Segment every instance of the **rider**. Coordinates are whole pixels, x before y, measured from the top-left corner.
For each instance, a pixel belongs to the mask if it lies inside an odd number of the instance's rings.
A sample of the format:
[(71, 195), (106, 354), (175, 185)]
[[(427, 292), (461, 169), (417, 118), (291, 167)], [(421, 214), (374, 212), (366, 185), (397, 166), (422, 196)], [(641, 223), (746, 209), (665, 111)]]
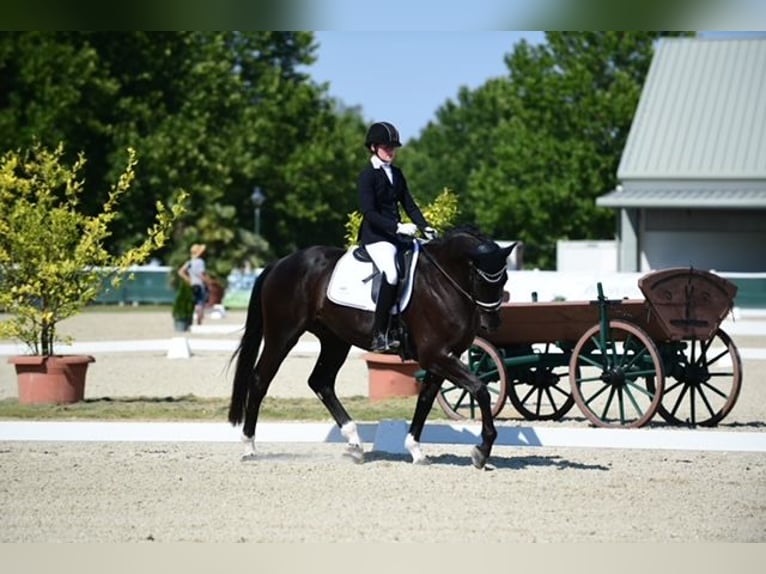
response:
[[(429, 226), (409, 191), (403, 172), (393, 164), (397, 148), (401, 145), (398, 131), (390, 122), (375, 122), (368, 128), (364, 146), (371, 152), (370, 162), (361, 173), (358, 180), (359, 204), (363, 218), (359, 231), (358, 242), (364, 246), (382, 275), (375, 313), (371, 349), (378, 352), (398, 348), (399, 342), (389, 338), (387, 328), (390, 309), (394, 302), (398, 275), (395, 259), (400, 240), (397, 235), (413, 237), (419, 229), (427, 239), (435, 238), (436, 230)], [(414, 223), (401, 223), (399, 204), (403, 206), (407, 214)]]

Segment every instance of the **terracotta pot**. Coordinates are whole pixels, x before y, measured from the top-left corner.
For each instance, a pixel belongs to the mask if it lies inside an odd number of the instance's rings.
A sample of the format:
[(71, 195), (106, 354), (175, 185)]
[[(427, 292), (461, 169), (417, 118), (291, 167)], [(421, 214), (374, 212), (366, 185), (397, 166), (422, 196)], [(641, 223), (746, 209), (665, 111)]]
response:
[(374, 353), (366, 353), (363, 357), (367, 364), (369, 380), (368, 385), (368, 396), (373, 401), (382, 400), (393, 397), (401, 397), (418, 395), (421, 386), (416, 380), (414, 375), (420, 368), (417, 362), (411, 361), (404, 361), (397, 355)]
[(17, 376), (19, 403), (24, 404), (56, 404), (73, 403), (83, 400), (86, 374), (88, 365), (96, 360), (91, 356), (83, 355), (61, 355), (57, 356), (17, 356), (9, 357), (8, 362), (15, 365)]
[(206, 307), (212, 307), (221, 304), (224, 296), (224, 289), (222, 285), (217, 281), (213, 280), (208, 285), (208, 298), (206, 302)]

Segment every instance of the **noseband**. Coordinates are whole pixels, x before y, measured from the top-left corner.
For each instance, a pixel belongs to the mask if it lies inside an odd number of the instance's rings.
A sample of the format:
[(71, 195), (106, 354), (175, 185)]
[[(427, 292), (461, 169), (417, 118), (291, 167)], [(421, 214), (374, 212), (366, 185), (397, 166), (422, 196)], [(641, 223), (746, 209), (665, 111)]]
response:
[[(426, 250), (422, 250), (422, 252), (457, 290), (460, 293), (468, 299), (475, 305), (486, 311), (495, 311), (500, 308), (502, 301), (502, 295), (497, 301), (487, 302), (479, 300), (460, 286), (454, 278), (448, 274), (430, 254)], [(471, 261), (471, 269), (478, 275), (480, 279), (490, 284), (496, 284), (502, 281), (505, 270), (505, 266), (496, 272), (487, 272), (477, 267)]]
[[(505, 266), (496, 272), (487, 272), (479, 268), (472, 264), (472, 268), (480, 278), (482, 280), (491, 285), (493, 285), (501, 282), (505, 273)], [(502, 293), (500, 297), (497, 301), (491, 302), (483, 302), (471, 297), (472, 301), (478, 306), (487, 311), (495, 311), (500, 308), (503, 300)]]
[[(473, 266), (472, 267), (481, 279), (488, 284), (493, 285), (503, 281), (506, 273), (505, 264), (497, 272), (487, 272), (477, 267)], [(503, 299), (502, 292), (499, 300), (491, 303), (484, 303), (477, 300), (476, 303), (484, 308), (492, 311), (496, 310), (501, 306)]]

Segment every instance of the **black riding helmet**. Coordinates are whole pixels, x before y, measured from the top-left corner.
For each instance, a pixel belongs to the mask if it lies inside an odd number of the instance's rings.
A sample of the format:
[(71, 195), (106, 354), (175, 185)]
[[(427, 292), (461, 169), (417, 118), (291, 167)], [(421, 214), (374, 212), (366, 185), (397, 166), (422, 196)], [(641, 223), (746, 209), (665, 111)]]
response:
[(365, 146), (368, 150), (371, 145), (383, 145), (395, 147), (401, 147), (399, 133), (395, 126), (388, 122), (376, 122), (369, 127), (365, 141)]

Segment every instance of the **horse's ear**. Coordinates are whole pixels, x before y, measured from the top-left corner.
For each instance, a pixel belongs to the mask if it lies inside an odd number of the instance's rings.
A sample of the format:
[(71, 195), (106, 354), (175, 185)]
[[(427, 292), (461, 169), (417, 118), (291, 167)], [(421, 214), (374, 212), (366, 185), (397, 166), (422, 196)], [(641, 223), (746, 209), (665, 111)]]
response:
[(513, 250), (517, 244), (519, 242), (515, 242), (510, 245), (506, 247), (500, 250), (504, 253), (504, 257), (507, 258)]
[(474, 258), (480, 257), (488, 255), (495, 256), (501, 253), (504, 258), (508, 257), (517, 244), (518, 242), (513, 243), (504, 248), (500, 248), (495, 242), (487, 242), (481, 244), (472, 251), (471, 256)]

